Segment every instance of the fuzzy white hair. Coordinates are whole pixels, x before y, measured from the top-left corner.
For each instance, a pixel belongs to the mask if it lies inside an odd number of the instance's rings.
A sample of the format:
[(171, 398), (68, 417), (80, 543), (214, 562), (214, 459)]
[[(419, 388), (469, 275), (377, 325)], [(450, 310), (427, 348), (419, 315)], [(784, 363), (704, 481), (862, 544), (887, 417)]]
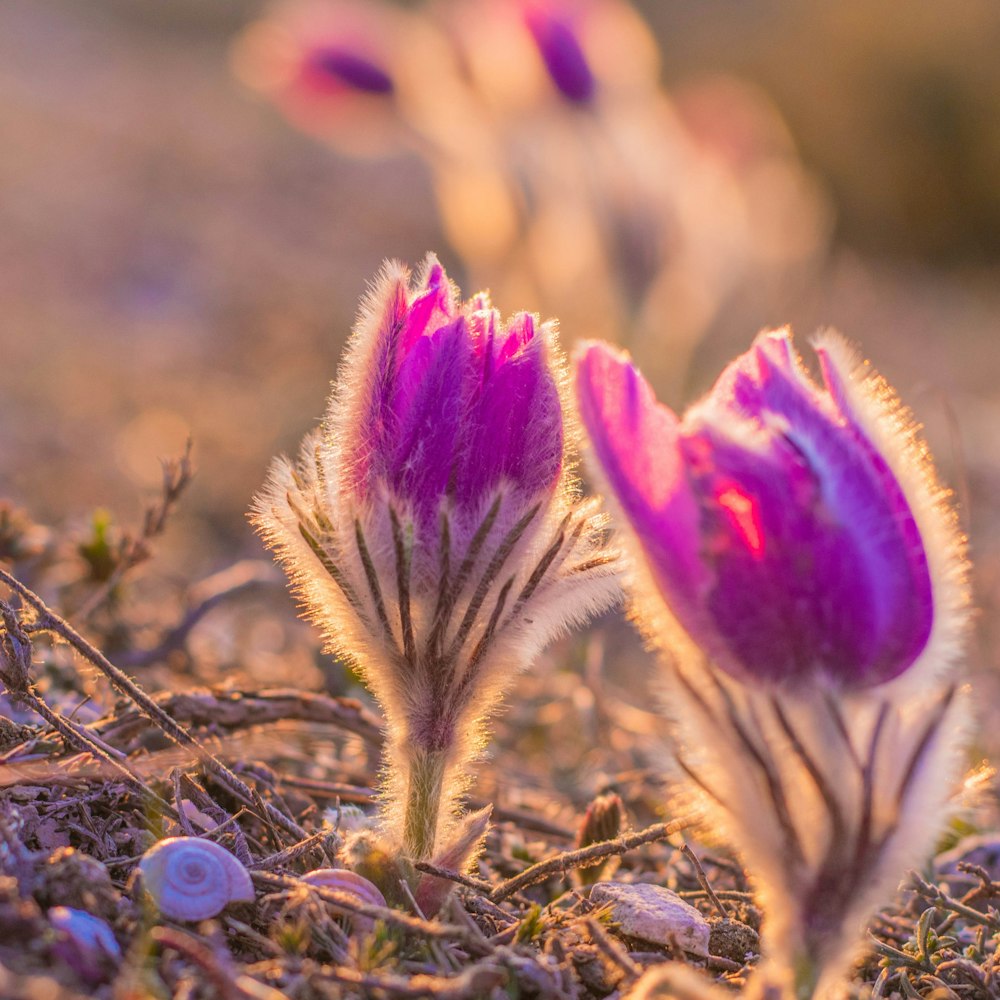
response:
[[(435, 554), (431, 574), (414, 569), (414, 513), (384, 487), (361, 499), (349, 486), (357, 457), (350, 451), (367, 402), (377, 391), (375, 358), (381, 349), (382, 319), (391, 298), (408, 295), (409, 272), (399, 264), (389, 263), (368, 292), (339, 372), (323, 426), (305, 438), (297, 464), (279, 457), (252, 510), (252, 521), (283, 563), (308, 617), (320, 626), (329, 651), (357, 666), (384, 710), (389, 734), (383, 789), (385, 823), (390, 832), (403, 830), (403, 808), (415, 782), (435, 782), (448, 810), (438, 831), (438, 841), (449, 835), (472, 762), (483, 749), (484, 723), (517, 673), (529, 665), (546, 644), (619, 600), (618, 555), (605, 547), (605, 520), (594, 501), (582, 501), (571, 463), (577, 432), (567, 419), (561, 476), (548, 494), (525, 501), (511, 485), (502, 483), (473, 511), (462, 514), (475, 528), (463, 551), (455, 539), (471, 535), (455, 531), (450, 503), (443, 499), (439, 512), (441, 551)], [(419, 728), (451, 711), (454, 731), (439, 769), (424, 769)], [(553, 323), (536, 327), (567, 416), (565, 363), (557, 350)], [(431, 255), (418, 276), (418, 282), (436, 262)]]
[[(706, 830), (721, 832), (746, 861), (756, 881), (766, 913), (765, 962), (747, 991), (763, 997), (773, 985), (780, 995), (834, 996), (861, 943), (861, 929), (875, 907), (890, 893), (906, 868), (922, 862), (945, 821), (963, 760), (969, 725), (968, 692), (954, 679), (970, 620), (966, 546), (947, 492), (938, 484), (928, 450), (911, 415), (888, 385), (841, 336), (828, 331), (815, 339), (837, 403), (880, 453), (899, 482), (917, 523), (927, 556), (933, 592), (934, 619), (927, 644), (908, 672), (885, 684), (847, 691), (819, 675), (813, 687), (756, 688), (738, 682), (711, 665), (664, 601), (642, 547), (605, 480), (599, 462), (586, 458), (622, 535), (628, 558), (625, 574), (631, 616), (664, 665), (664, 709), (676, 758), (668, 767), (705, 810)], [(673, 995), (665, 977), (662, 996)]]

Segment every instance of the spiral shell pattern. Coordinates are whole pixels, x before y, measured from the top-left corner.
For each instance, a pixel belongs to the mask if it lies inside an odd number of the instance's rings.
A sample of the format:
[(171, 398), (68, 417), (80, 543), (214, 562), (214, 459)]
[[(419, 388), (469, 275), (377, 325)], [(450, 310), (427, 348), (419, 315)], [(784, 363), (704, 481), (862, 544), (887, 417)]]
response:
[(240, 901), (249, 902), (255, 899), (250, 873), (233, 855), (216, 843), (193, 837), (176, 837), (163, 840), (146, 852), (139, 864), (143, 885), (165, 917), (182, 921), (196, 921), (216, 916), (231, 902)]

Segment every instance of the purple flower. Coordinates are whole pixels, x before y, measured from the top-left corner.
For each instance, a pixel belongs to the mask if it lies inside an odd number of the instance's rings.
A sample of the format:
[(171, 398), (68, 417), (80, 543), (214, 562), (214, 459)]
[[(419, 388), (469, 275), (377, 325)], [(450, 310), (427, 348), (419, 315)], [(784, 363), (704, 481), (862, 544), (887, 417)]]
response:
[(823, 386), (808, 377), (786, 331), (760, 334), (750, 350), (727, 367), (709, 395), (680, 418), (661, 404), (628, 359), (599, 344), (583, 349), (577, 373), (577, 394), (597, 465), (626, 520), (637, 570), (633, 584), (637, 610), (649, 634), (670, 650), (665, 667), (674, 758), (712, 829), (726, 833), (753, 871), (767, 909), (763, 953), (752, 995), (835, 996), (856, 955), (860, 927), (908, 867), (920, 863), (947, 815), (946, 803), (960, 766), (968, 706), (952, 675), (969, 618), (964, 545), (945, 494), (935, 483), (928, 455), (891, 390), (834, 335), (817, 342)]
[(415, 68), (429, 61), (418, 18), (396, 5), (369, 0), (281, 0), (260, 20), (251, 24), (234, 43), (232, 58), (233, 70), (243, 82), (272, 100), (295, 125), (352, 155), (377, 156), (406, 144), (400, 119), (402, 108), (411, 106)]
[(564, 97), (575, 103), (587, 103), (593, 98), (596, 88), (596, 82), (578, 38), (568, 17), (562, 17), (547, 3), (529, 3), (524, 14), (525, 23), (533, 37), (543, 61), (554, 84)]
[(910, 499), (852, 403), (840, 350), (825, 343), (817, 348), (826, 385), (818, 387), (806, 373), (786, 331), (759, 335), (751, 349), (728, 366), (709, 395), (680, 418), (656, 401), (649, 386), (627, 359), (598, 344), (589, 347), (581, 357), (577, 383), (581, 411), (601, 471), (630, 525), (657, 586), (682, 627), (719, 667), (739, 679), (794, 685), (822, 675), (846, 689), (881, 684), (907, 671), (927, 646), (934, 620), (934, 599), (927, 553)]
[[(592, 503), (579, 503), (576, 484), (567, 470), (560, 385), (565, 380), (552, 326), (522, 312), (504, 324), (484, 293), (462, 303), (438, 262), (430, 256), (415, 283), (400, 265), (386, 266), (363, 308), (321, 430), (305, 439), (297, 465), (279, 458), (255, 511), (257, 525), (285, 563), (312, 616), (321, 625), (332, 651), (358, 665), (385, 710), (390, 740), (385, 799), (385, 828), (410, 857), (427, 858), (456, 847), (437, 829), (441, 800), (454, 806), (466, 783), (469, 763), (479, 750), (485, 720), (510, 680), (550, 639), (616, 600), (617, 556), (603, 548), (603, 522)], [(463, 838), (452, 809), (445, 809), (445, 833)]]
[(480, 517), (499, 489), (511, 493), (522, 505), (550, 496), (561, 476), (563, 457), (563, 429), (561, 404), (549, 356), (546, 331), (537, 330), (534, 316), (520, 312), (505, 325), (484, 294), (460, 304), (440, 264), (434, 262), (415, 289), (410, 291), (401, 275), (381, 301), (381, 312), (370, 319), (376, 327), (374, 353), (368, 374), (372, 387), (357, 421), (349, 465), (359, 499), (371, 498), (383, 490), (416, 515), (422, 528), (436, 533), (438, 511), (444, 502), (463, 520)]

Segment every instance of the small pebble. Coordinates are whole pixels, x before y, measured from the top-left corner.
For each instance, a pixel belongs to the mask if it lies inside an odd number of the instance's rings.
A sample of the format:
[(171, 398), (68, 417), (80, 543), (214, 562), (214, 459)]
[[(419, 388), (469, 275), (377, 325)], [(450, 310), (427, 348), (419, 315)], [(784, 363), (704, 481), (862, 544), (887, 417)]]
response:
[(743, 964), (749, 956), (759, 953), (759, 940), (757, 932), (746, 924), (731, 918), (724, 919), (714, 918), (709, 920), (711, 931), (710, 954)]
[(610, 916), (624, 935), (668, 947), (673, 940), (688, 953), (703, 957), (709, 955), (710, 925), (700, 912), (671, 890), (648, 883), (631, 884), (612, 882), (594, 884), (590, 893), (590, 901), (599, 907), (611, 903)]

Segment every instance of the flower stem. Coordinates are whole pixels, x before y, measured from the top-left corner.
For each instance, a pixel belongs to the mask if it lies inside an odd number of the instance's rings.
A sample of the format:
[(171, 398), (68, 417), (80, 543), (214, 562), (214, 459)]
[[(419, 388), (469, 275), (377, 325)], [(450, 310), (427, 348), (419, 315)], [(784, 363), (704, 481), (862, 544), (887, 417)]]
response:
[(794, 962), (794, 977), (795, 995), (798, 1000), (810, 1000), (814, 995), (819, 982), (821, 968), (818, 962), (808, 953), (804, 951), (798, 954)]
[(404, 816), (404, 848), (411, 861), (424, 861), (431, 857), (435, 843), (446, 762), (446, 754), (442, 751), (418, 751), (414, 752), (410, 764)]

